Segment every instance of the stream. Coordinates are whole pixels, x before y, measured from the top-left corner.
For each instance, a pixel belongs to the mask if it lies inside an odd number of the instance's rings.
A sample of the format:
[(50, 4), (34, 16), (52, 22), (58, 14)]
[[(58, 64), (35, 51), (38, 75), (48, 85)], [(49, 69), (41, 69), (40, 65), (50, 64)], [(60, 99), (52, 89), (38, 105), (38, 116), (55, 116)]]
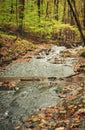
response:
[[(61, 57), (60, 52), (66, 49), (64, 46), (54, 46), (47, 50), (45, 49), (43, 49), (39, 52), (33, 56), (31, 56), (31, 58), (30, 62), (20, 62), (12, 64), (7, 66), (6, 69), (1, 71), (0, 74), (0, 81), (3, 79), (8, 80), (12, 80), (17, 82), (16, 86), (17, 90), (0, 90), (0, 130), (12, 130), (14, 126), (20, 125), (24, 122), (27, 117), (36, 112), (40, 109), (45, 107), (54, 106), (58, 103), (60, 99), (57, 95), (57, 90), (58, 88), (62, 88), (65, 84), (65, 82), (60, 80), (60, 78), (63, 78), (74, 74), (72, 67), (73, 62), (75, 62), (78, 60), (75, 58), (65, 58)], [(39, 81), (35, 80), (25, 81), (21, 81), (18, 79), (29, 79), (29, 76), (32, 79), (34, 79), (35, 77), (40, 80)]]

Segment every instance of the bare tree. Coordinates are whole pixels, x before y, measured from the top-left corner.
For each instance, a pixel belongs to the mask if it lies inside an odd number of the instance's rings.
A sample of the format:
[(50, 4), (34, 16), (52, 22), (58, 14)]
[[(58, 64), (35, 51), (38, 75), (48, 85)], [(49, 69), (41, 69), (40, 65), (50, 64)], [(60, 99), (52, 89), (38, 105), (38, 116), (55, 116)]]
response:
[(70, 0), (67, 0), (69, 6), (72, 12), (76, 22), (78, 28), (82, 38), (84, 45), (85, 47), (85, 38), (83, 34), (80, 22), (73, 8)]

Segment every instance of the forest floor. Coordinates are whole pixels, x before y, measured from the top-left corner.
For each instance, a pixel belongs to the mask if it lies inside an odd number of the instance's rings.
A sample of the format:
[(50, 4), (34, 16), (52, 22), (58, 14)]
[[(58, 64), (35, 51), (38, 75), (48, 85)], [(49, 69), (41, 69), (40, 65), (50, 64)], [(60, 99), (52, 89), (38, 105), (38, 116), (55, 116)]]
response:
[[(60, 44), (64, 46), (64, 44), (62, 43), (57, 43), (59, 42), (54, 40), (43, 39), (39, 37), (35, 37), (35, 34), (34, 36), (31, 34), (28, 35), (30, 36), (22, 37), (18, 37), (15, 35), (11, 35), (6, 33), (0, 32), (0, 70), (5, 68), (8, 64), (16, 62), (27, 61), (31, 60), (30, 59), (30, 55), (31, 56), (35, 54), (40, 51), (40, 50), (45, 49), (47, 48), (48, 50), (51, 46), (55, 45), (59, 45)], [(85, 51), (85, 48), (81, 49), (80, 47), (80, 50), (74, 57), (76, 56), (77, 57), (81, 55), (81, 53)], [(70, 54), (71, 57), (70, 51), (67, 50), (68, 51), (64, 53), (64, 56), (68, 55), (67, 56), (68, 58)], [(69, 46), (71, 47), (70, 44), (71, 43), (65, 43), (66, 48), (67, 47)], [(69, 49), (71, 50), (73, 48)]]
[[(61, 92), (60, 89), (57, 93), (58, 95), (61, 99), (59, 103), (54, 107), (49, 107), (41, 109), (35, 114), (30, 117), (24, 122), (23, 126), (18, 126), (14, 129), (17, 130), (21, 130), (19, 129), (26, 130), (84, 130), (85, 128), (85, 47), (78, 50), (77, 49), (77, 53), (73, 54), (71, 53), (73, 50), (73, 48), (67, 49), (67, 51), (63, 52), (62, 51), (62, 56), (67, 57), (74, 57), (78, 58), (78, 62), (73, 65), (73, 68), (76, 73), (76, 75), (73, 75), (66, 78), (60, 80), (70, 81), (70, 83), (70, 84), (67, 84), (64, 88), (63, 87)], [(1, 39), (0, 50), (0, 59), (1, 57), (0, 63), (1, 65), (0, 70), (4, 69), (8, 64), (12, 64), (16, 62), (27, 61), (29, 62), (30, 61), (30, 57), (38, 52), (43, 49), (49, 48), (53, 45), (51, 44), (44, 44), (46, 43), (41, 44), (37, 43), (39, 44), (32, 43), (32, 41), (28, 41), (24, 39), (19, 39), (15, 40), (16, 38), (17, 37), (12, 37), (5, 35), (1, 34), (3, 35), (0, 35)], [(73, 82), (77, 83), (75, 84), (71, 84)]]
[(46, 44), (43, 40), (43, 43), (41, 43), (42, 39), (40, 42), (34, 39), (25, 40), (27, 39), (25, 38), (19, 38), (21, 37), (16, 38), (16, 36), (6, 34), (2, 33), (0, 35), (0, 70), (4, 69), (7, 65), (12, 63), (24, 61), (28, 61), (30, 60), (30, 56), (34, 55), (35, 54), (41, 50), (45, 48), (49, 48), (53, 45), (51, 44)]

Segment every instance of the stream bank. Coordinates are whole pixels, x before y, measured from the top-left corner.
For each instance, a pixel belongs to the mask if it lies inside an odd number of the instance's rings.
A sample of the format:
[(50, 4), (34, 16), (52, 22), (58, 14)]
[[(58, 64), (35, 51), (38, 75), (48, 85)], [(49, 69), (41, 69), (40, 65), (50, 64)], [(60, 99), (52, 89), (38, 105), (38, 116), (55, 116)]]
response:
[[(54, 106), (60, 101), (60, 97), (57, 95), (57, 91), (61, 91), (62, 89), (66, 84), (62, 79), (71, 75), (75, 74), (75, 73), (72, 67), (73, 63), (74, 63), (79, 59), (75, 58), (65, 58), (60, 55), (60, 52), (66, 49), (67, 48), (63, 47), (54, 46), (48, 50), (43, 50), (39, 51), (36, 55), (31, 56), (31, 58), (30, 62), (25, 62), (15, 63), (11, 65), (7, 66), (7, 68), (6, 69), (1, 71), (0, 74), (0, 78), (1, 80), (3, 76), (3, 80), (8, 78), (9, 76), (9, 80), (14, 78), (16, 82), (18, 79), (19, 81), (15, 87), (18, 88), (17, 91), (13, 90), (5, 90), (7, 91), (1, 90), (0, 93), (0, 103), (2, 107), (1, 106), (0, 113), (0, 124), (1, 130), (10, 130), (17, 125), (21, 125), (27, 117), (34, 113), (38, 110), (45, 107)], [(20, 81), (21, 78), (29, 79), (30, 76), (33, 80), (33, 77), (39, 77), (37, 78), (42, 80), (38, 81)], [(72, 82), (71, 80), (70, 84)]]

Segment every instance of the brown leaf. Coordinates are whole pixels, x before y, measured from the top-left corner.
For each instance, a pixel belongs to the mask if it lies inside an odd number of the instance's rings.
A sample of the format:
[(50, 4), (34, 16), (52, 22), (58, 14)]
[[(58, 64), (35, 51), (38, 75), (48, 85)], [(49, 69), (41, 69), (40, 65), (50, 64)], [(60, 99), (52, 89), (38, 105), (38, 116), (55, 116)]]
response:
[(80, 109), (75, 113), (79, 115), (81, 114), (85, 114), (85, 109), (83, 108)]

